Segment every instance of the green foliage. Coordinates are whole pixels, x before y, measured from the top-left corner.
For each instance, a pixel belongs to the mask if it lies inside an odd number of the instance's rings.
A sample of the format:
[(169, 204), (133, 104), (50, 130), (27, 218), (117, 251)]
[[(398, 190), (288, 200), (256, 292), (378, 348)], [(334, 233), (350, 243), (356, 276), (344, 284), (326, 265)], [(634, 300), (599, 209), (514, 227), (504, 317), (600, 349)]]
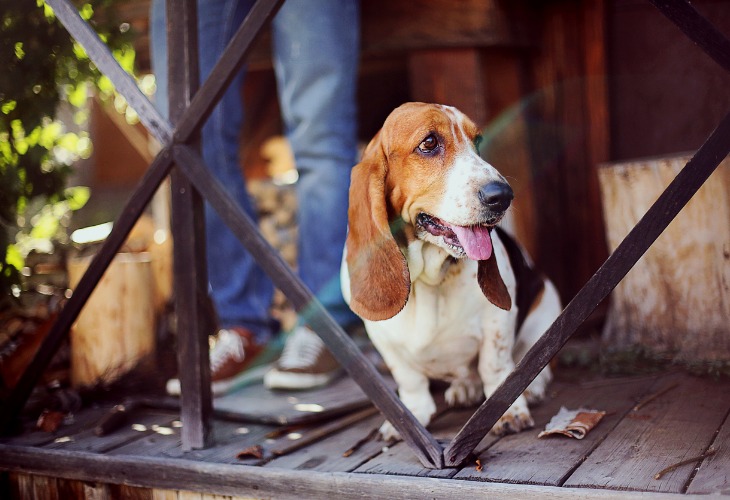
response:
[[(59, 236), (62, 222), (72, 210), (80, 208), (88, 197), (88, 190), (81, 188), (68, 189), (66, 185), (76, 159), (89, 157), (93, 148), (87, 133), (70, 133), (56, 117), (59, 102), (66, 101), (74, 111), (74, 121), (78, 124), (85, 122), (88, 115), (86, 105), (89, 85), (95, 85), (103, 95), (111, 96), (113, 89), (108, 79), (99, 76), (98, 72), (81, 47), (72, 40), (44, 0), (0, 0), (0, 86), (0, 257), (0, 297), (15, 294), (20, 290), (20, 274), (25, 256), (31, 251), (52, 251), (51, 241)], [(79, 5), (80, 15), (90, 22), (115, 53), (125, 69), (131, 72), (134, 61), (134, 52), (113, 16), (113, 0), (89, 0)], [(94, 15), (99, 9), (104, 11), (103, 21), (98, 21)]]

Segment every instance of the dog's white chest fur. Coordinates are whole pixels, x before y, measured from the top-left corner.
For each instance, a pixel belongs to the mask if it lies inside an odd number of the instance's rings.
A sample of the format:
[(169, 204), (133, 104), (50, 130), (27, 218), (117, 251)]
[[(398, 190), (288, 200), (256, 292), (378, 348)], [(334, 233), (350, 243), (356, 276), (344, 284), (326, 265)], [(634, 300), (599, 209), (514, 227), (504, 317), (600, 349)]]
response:
[[(503, 329), (511, 313), (499, 310), (484, 297), (477, 283), (477, 262), (468, 259), (454, 260), (438, 247), (418, 240), (409, 245), (407, 257), (412, 283), (409, 299), (403, 310), (391, 319), (373, 322), (366, 321), (367, 329), (372, 341), (385, 358), (397, 357), (430, 378), (451, 381), (457, 378), (462, 378), (475, 369), (475, 361), (484, 341)], [(502, 245), (497, 243), (498, 261), (507, 261)], [(508, 288), (513, 291), (515, 283), (507, 283)]]

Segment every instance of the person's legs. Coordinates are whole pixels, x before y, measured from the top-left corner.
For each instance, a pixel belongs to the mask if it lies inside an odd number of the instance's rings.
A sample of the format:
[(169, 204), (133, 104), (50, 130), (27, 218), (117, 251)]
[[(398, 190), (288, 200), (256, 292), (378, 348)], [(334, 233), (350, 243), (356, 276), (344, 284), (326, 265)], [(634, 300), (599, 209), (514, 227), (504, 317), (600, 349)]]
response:
[[(303, 281), (314, 293), (338, 323), (344, 326), (357, 320), (340, 294), (339, 271), (347, 230), (348, 190), (351, 170), (357, 159), (357, 124), (356, 93), (359, 53), (359, 2), (336, 0), (286, 0), (273, 22), (274, 60), (281, 108), (287, 135), (293, 150), (299, 174), (297, 186), (299, 243), (298, 248), (299, 274)], [(306, 309), (300, 312), (300, 324), (291, 335), (276, 366), (265, 375), (264, 383), (268, 388), (305, 389), (326, 383), (339, 373), (339, 367), (319, 337), (304, 326), (308, 319)]]
[(342, 326), (354, 321), (355, 317), (343, 301), (339, 284), (339, 271), (347, 230), (348, 189), (351, 169), (357, 161), (357, 117), (356, 94), (359, 54), (359, 1), (336, 0), (287, 0), (274, 19), (274, 61), (279, 92), (279, 98), (287, 136), (291, 144), (300, 176), (297, 184), (299, 241), (298, 250), (299, 273), (303, 281)]
[[(274, 287), (242, 245), (214, 210), (206, 203), (205, 211), (208, 275), (213, 299), (221, 328), (244, 327), (253, 332), (258, 343), (263, 343), (270, 339), (274, 329), (268, 314)], [(249, 197), (240, 168), (238, 152), (240, 131), (243, 119), (243, 111), (240, 92), (244, 74), (240, 71), (205, 124), (202, 131), (202, 155), (208, 167), (250, 217), (256, 220), (255, 210)], [(199, 55), (201, 82), (207, 78), (231, 37), (252, 5), (253, 0), (198, 0)], [(152, 7), (151, 33), (152, 45), (152, 61), (157, 80), (157, 107), (167, 115), (167, 65), (165, 15), (165, 0), (154, 0)]]
[[(206, 202), (205, 211), (208, 275), (211, 294), (216, 308), (220, 329), (215, 345), (210, 354), (212, 389), (214, 394), (221, 394), (235, 387), (262, 347), (272, 336), (274, 328), (268, 312), (274, 290), (271, 282), (214, 210)], [(243, 111), (240, 93), (243, 77), (243, 70), (235, 78), (202, 129), (202, 156), (210, 170), (251, 218), (256, 219), (255, 210), (247, 192), (238, 157), (239, 134), (243, 118)], [(231, 37), (252, 5), (252, 0), (198, 0), (199, 55), (201, 80), (207, 78)], [(164, 0), (153, 0), (151, 12), (152, 63), (157, 80), (157, 106), (164, 115), (168, 115), (167, 88), (167, 51)], [(166, 386), (170, 394), (180, 394), (179, 379), (171, 379)]]

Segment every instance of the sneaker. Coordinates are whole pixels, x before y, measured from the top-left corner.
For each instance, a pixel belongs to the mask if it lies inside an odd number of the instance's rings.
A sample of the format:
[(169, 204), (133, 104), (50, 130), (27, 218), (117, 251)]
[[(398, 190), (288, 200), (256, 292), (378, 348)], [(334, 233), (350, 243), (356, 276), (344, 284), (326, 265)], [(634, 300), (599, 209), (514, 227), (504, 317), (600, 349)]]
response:
[[(219, 396), (228, 392), (247, 376), (246, 372), (258, 354), (262, 351), (263, 347), (257, 344), (252, 333), (245, 328), (220, 329), (216, 339), (210, 351), (211, 389), (214, 396)], [(176, 396), (180, 394), (180, 380), (176, 378), (168, 381), (166, 387), (168, 394)]]
[(329, 351), (319, 336), (307, 327), (300, 326), (295, 328), (286, 341), (282, 354), (271, 370), (264, 375), (264, 386), (269, 389), (284, 389), (295, 390), (310, 389), (326, 385), (340, 374), (341, 368), (336, 360)]

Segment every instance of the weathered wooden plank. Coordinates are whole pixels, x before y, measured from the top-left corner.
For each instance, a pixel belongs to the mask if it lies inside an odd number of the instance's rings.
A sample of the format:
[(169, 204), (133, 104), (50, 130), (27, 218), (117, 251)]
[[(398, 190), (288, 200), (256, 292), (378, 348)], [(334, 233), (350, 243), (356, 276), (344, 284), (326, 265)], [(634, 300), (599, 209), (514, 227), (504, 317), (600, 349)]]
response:
[(659, 396), (627, 415), (587, 459), (565, 482), (565, 486), (605, 488), (629, 490), (668, 492), (682, 492), (693, 472), (693, 465), (686, 465), (666, 474), (659, 481), (653, 476), (666, 467), (692, 457), (701, 455), (711, 444), (718, 429), (726, 416), (730, 402), (727, 397), (730, 392), (730, 380), (716, 381), (694, 377), (680, 373), (660, 379), (651, 390)]
[(42, 475), (35, 475), (31, 477), (32, 487), (32, 496), (28, 498), (50, 500), (63, 500), (58, 490), (57, 480), (55, 477)]
[[(204, 207), (202, 198), (191, 182), (178, 169), (174, 169), (171, 176), (172, 208), (172, 227), (174, 246), (175, 307), (177, 312), (178, 348), (178, 366), (186, 368), (180, 370), (182, 435), (183, 448), (192, 449), (206, 447), (212, 410), (208, 336), (214, 332), (207, 330), (207, 323), (201, 306), (206, 303), (208, 286), (205, 239), (198, 236), (205, 233)], [(197, 2), (190, 0), (181, 2), (166, 0), (166, 14), (168, 26), (168, 87), (170, 118), (173, 124), (178, 125), (185, 110), (198, 89), (199, 77), (197, 34)]]
[(262, 460), (251, 458), (238, 459), (237, 455), (243, 450), (252, 446), (265, 442), (267, 434), (271, 432), (275, 427), (256, 424), (250, 424), (218, 420), (213, 420), (211, 428), (210, 445), (204, 449), (185, 451), (182, 446), (179, 428), (175, 425), (161, 429), (155, 429), (142, 438), (118, 447), (108, 452), (109, 455), (121, 455), (170, 458), (181, 458), (211, 462), (234, 463), (250, 465), (258, 464)]
[(159, 489), (153, 489), (153, 500), (178, 500), (179, 496), (177, 490)]
[(61, 449), (104, 453), (124, 444), (140, 439), (149, 434), (155, 432), (153, 429), (158, 426), (170, 427), (171, 421), (178, 417), (167, 413), (150, 412), (142, 414), (134, 414), (127, 425), (104, 437), (100, 437), (95, 434), (93, 427), (87, 428), (78, 433), (64, 436), (44, 446), (48, 449)]
[[(655, 379), (651, 378), (608, 381), (598, 388), (592, 385), (582, 386), (578, 384), (554, 383), (549, 389), (550, 399), (532, 410), (532, 414), (536, 424), (534, 428), (505, 437), (478, 455), (482, 467), (480, 471), (473, 467), (464, 467), (454, 478), (461, 479), (560, 486), (564, 480), (606, 436), (635, 404), (642, 395), (648, 391)], [(561, 406), (571, 409), (577, 409), (582, 407), (605, 411), (607, 415), (584, 439), (578, 440), (560, 436), (538, 439), (538, 435), (554, 415), (559, 411)]]
[(47, 432), (37, 429), (34, 423), (28, 423), (24, 433), (14, 436), (0, 438), (1, 443), (16, 445), (33, 446), (41, 446), (54, 441), (59, 438), (76, 434), (86, 429), (92, 428), (109, 410), (110, 406), (101, 406), (97, 408), (87, 408), (81, 411), (73, 413), (64, 420), (70, 422), (67, 424), (63, 424), (54, 432)]
[[(650, 493), (541, 486), (444, 480), (424, 477), (413, 477), (327, 472), (305, 471), (199, 462), (182, 459), (151, 459), (144, 457), (109, 456), (80, 452), (72, 452), (0, 445), (0, 468), (12, 471), (22, 470), (27, 473), (36, 473), (87, 481), (95, 481), (102, 476), (108, 483), (118, 483), (155, 488), (185, 490), (240, 497), (270, 497), (282, 500), (308, 498), (368, 499), (399, 498), (447, 498), (451, 499), (496, 498), (507, 500), (530, 498), (549, 500), (595, 499), (638, 500), (667, 499), (668, 494), (654, 495)], [(685, 495), (676, 495), (677, 500), (702, 499)]]
[[(325, 387), (303, 391), (270, 391), (261, 384), (254, 384), (229, 394), (215, 398), (213, 404), (217, 413), (225, 412), (232, 418), (236, 417), (256, 422), (284, 425), (301, 424), (330, 419), (334, 416), (370, 406), (370, 401), (360, 387), (349, 377), (344, 376)], [(390, 381), (392, 388), (395, 384)]]
[(364, 442), (346, 458), (343, 454), (364, 438), (372, 433), (383, 422), (382, 415), (373, 415), (352, 425), (313, 444), (274, 459), (267, 463), (264, 467), (274, 467), (297, 470), (306, 470), (334, 472), (347, 472), (353, 470), (367, 460), (381, 452), (383, 444), (373, 440)]
[(135, 487), (123, 484), (109, 484), (110, 495), (112, 499), (135, 500), (152, 500), (153, 496), (152, 489), (146, 488)]
[[(439, 478), (449, 478), (454, 476), (459, 470), (454, 468), (436, 470), (425, 467), (417, 461), (411, 450), (402, 441), (383, 449), (383, 453), (376, 456), (356, 469), (357, 473), (406, 475), (411, 476)], [(434, 420), (429, 429), (435, 438), (448, 442), (458, 431), (473, 412), (473, 408), (466, 409), (450, 410)], [(382, 446), (386, 446), (385, 442), (379, 442)]]
[(214, 421), (211, 447), (201, 450), (184, 451), (179, 445), (174, 447), (163, 450), (161, 455), (167, 457), (191, 459), (209, 462), (249, 465), (259, 465), (262, 460), (252, 456), (238, 458), (238, 456), (242, 451), (265, 442), (267, 435), (275, 429), (275, 427), (255, 424), (245, 424), (221, 421)]
[[(687, 493), (692, 494), (726, 494), (730, 493), (730, 412), (729, 410), (724, 422), (712, 444), (712, 448), (716, 450), (715, 454), (703, 461), (700, 465), (699, 469), (692, 479), (687, 489)], [(729, 404), (728, 399), (726, 393), (725, 402)]]

